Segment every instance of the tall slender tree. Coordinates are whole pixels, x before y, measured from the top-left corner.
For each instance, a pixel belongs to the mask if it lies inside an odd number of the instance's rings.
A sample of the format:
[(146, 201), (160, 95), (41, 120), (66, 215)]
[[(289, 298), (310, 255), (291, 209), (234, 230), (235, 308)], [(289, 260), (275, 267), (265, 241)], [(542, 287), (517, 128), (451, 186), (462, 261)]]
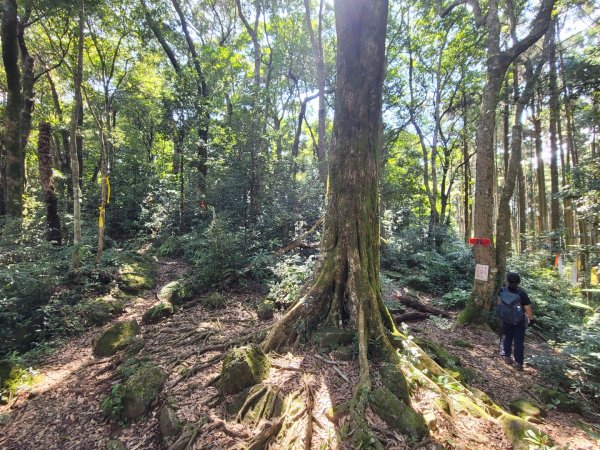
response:
[[(485, 27), (487, 32), (486, 41), (487, 60), (486, 65), (486, 81), (483, 91), (476, 141), (476, 177), (474, 215), (474, 236), (492, 241), (494, 237), (494, 208), (489, 207), (494, 198), (494, 136), (496, 112), (500, 90), (507, 70), (511, 63), (542, 37), (549, 27), (555, 0), (543, 0), (531, 24), (529, 31), (524, 37), (505, 49), (501, 48), (501, 27), (498, 0), (487, 1), (485, 12), (478, 0), (456, 0), (442, 11), (442, 16), (449, 14), (456, 6), (468, 4), (472, 10), (477, 27)], [(476, 245), (474, 252), (476, 263), (486, 269), (488, 275), (475, 280), (470, 300), (458, 319), (459, 323), (486, 323), (497, 283), (497, 271), (495, 257), (495, 249), (493, 243), (489, 245)]]

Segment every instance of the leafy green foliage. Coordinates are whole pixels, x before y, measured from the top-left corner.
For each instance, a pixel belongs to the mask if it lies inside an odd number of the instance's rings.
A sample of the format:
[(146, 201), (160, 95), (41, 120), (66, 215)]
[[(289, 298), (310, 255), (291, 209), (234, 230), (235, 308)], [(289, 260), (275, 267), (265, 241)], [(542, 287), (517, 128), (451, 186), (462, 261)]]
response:
[(410, 227), (394, 234), (382, 249), (381, 265), (385, 270), (397, 272), (400, 283), (421, 291), (439, 294), (447, 293), (454, 289), (468, 289), (472, 283), (474, 263), (470, 249), (457, 239), (449, 237), (441, 248), (432, 248), (422, 234), (419, 239), (414, 235), (419, 231), (414, 227)]
[(123, 393), (123, 385), (120, 383), (115, 383), (111, 388), (111, 392), (107, 395), (103, 397), (100, 403), (100, 407), (103, 413), (108, 417), (112, 419), (122, 421), (124, 406), (122, 397)]
[(276, 303), (285, 305), (295, 301), (298, 297), (301, 288), (307, 281), (313, 273), (316, 262), (316, 259), (311, 257), (307, 258), (303, 258), (298, 255), (289, 255), (284, 258), (275, 265), (273, 272), (275, 279), (268, 284), (269, 288), (267, 299), (271, 300)]
[(470, 292), (465, 289), (456, 288), (439, 298), (433, 302), (447, 309), (461, 309), (465, 307), (470, 296)]

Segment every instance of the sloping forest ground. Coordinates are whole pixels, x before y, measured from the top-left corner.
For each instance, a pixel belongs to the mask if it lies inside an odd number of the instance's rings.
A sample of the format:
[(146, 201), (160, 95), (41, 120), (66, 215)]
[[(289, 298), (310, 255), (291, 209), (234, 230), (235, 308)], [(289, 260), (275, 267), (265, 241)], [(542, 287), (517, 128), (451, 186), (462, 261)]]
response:
[[(44, 359), (33, 383), (16, 391), (7, 404), (0, 406), (0, 449), (92, 449), (125, 448), (130, 450), (167, 448), (224, 449), (244, 445), (254, 435), (266, 430), (271, 422), (236, 421), (235, 396), (222, 396), (214, 381), (220, 372), (223, 354), (228, 346), (257, 338), (283, 312), (278, 310), (272, 320), (259, 320), (256, 308), (265, 296), (252, 285), (231, 285), (220, 292), (223, 304), (206, 303), (207, 294), (198, 295), (162, 321), (142, 325), (133, 346), (110, 357), (94, 357), (92, 350), (97, 338), (111, 323), (96, 328), (68, 341)], [(346, 419), (333, 417), (331, 407), (349, 400), (358, 377), (358, 363), (355, 357), (345, 358), (339, 348), (325, 350), (315, 342), (307, 342), (287, 354), (271, 354), (272, 364), (264, 385), (278, 387), (283, 395), (298, 392), (302, 402), (284, 412), (288, 417), (279, 434), (266, 448), (347, 448), (343, 436), (350, 434)], [(450, 353), (443, 356), (469, 377), (469, 384), (487, 393), (494, 402), (509, 410), (512, 399), (522, 397), (544, 404), (533, 388), (536, 384), (554, 386), (544, 370), (528, 363), (524, 372), (518, 372), (504, 364), (498, 353), (498, 336), (487, 330), (450, 327), (455, 311), (443, 318), (435, 316), (408, 323), (408, 331), (419, 344), (433, 348), (438, 343)], [(367, 411), (367, 417), (378, 438), (390, 449), (429, 448), (461, 448), (504, 449), (511, 448), (498, 427), (469, 416), (450, 418), (441, 414), (430, 420), (431, 436), (419, 442), (413, 442), (389, 427), (374, 414)], [(160, 393), (149, 405), (149, 411), (137, 420), (126, 422), (120, 414), (122, 406), (113, 394), (120, 389), (131, 358), (158, 365), (168, 375)], [(538, 420), (538, 427), (552, 438), (557, 448), (594, 449), (600, 445), (597, 415), (588, 412), (580, 414), (562, 411), (561, 404), (543, 405), (548, 415)], [(185, 275), (189, 267), (179, 260), (160, 258), (155, 286), (129, 299), (122, 315), (113, 319), (112, 323), (135, 319), (140, 323), (144, 313), (155, 304), (165, 285)], [(393, 281), (384, 284), (386, 301), (395, 315), (415, 312), (412, 308), (400, 305), (400, 300), (410, 293)], [(530, 361), (559, 356), (544, 339), (528, 332), (526, 352)], [(432, 400), (426, 389), (411, 392), (412, 405), (418, 411), (427, 413)], [(433, 296), (415, 294), (423, 305), (432, 307)], [(543, 448), (541, 436), (530, 436), (531, 448)], [(178, 417), (176, 421), (165, 420), (165, 406)], [(166, 430), (182, 423), (189, 424), (165, 437)]]

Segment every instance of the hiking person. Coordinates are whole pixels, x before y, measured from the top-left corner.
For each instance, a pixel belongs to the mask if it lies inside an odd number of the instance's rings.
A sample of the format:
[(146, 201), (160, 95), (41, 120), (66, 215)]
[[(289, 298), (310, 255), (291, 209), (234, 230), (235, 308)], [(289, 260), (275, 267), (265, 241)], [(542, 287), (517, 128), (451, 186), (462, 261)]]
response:
[[(502, 334), (501, 341), (502, 349), (501, 353), (506, 364), (513, 365), (518, 370), (523, 370), (524, 354), (524, 345), (525, 329), (534, 322), (531, 301), (526, 292), (518, 286), (521, 280), (519, 273), (509, 272), (506, 277), (507, 285), (499, 290), (497, 313), (502, 323)], [(514, 360), (510, 355), (514, 354)]]

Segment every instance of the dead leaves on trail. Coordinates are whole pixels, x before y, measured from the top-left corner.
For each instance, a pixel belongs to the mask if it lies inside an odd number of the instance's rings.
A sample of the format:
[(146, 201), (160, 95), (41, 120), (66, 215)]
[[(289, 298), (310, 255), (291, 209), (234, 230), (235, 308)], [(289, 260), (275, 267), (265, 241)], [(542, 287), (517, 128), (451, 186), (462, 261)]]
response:
[[(277, 387), (284, 400), (284, 415), (255, 423), (236, 422), (237, 411), (227, 411), (235, 396), (223, 396), (217, 386), (224, 353), (229, 346), (243, 343), (267, 328), (271, 322), (257, 320), (255, 309), (262, 299), (258, 293), (226, 292), (227, 309), (208, 311), (197, 302), (160, 323), (142, 326), (140, 336), (145, 345), (136, 357), (148, 358), (169, 373), (164, 389), (146, 416), (134, 423), (120, 424), (106, 419), (100, 410), (101, 400), (120, 381), (117, 362), (123, 361), (123, 353), (111, 358), (94, 359), (91, 354), (91, 343), (100, 330), (95, 330), (68, 343), (39, 369), (45, 376), (45, 381), (29, 394), (16, 402), (12, 410), (0, 406), (0, 414), (10, 414), (9, 423), (0, 427), (0, 448), (9, 450), (32, 449), (59, 450), (104, 449), (108, 440), (117, 439), (123, 442), (128, 450), (165, 448), (159, 429), (159, 410), (167, 403), (184, 423), (192, 424), (182, 442), (194, 449), (262, 448), (277, 449), (345, 449), (352, 432), (348, 416), (332, 414), (332, 408), (350, 400), (359, 378), (357, 361), (338, 361), (334, 353), (323, 353), (309, 342), (285, 354), (270, 353), (271, 367), (264, 385)], [(507, 374), (496, 355), (497, 339), (494, 335), (472, 329), (444, 330), (436, 328), (434, 321), (420, 321), (411, 325), (411, 334), (440, 343), (478, 373), (474, 385), (491, 396), (496, 403), (506, 407), (510, 399), (527, 392), (538, 376), (535, 372)], [(504, 450), (509, 447), (499, 427), (466, 415), (458, 420), (436, 413), (432, 434), (421, 442), (415, 443), (391, 428), (367, 407), (366, 418), (377, 439), (388, 449), (475, 448)], [(553, 412), (541, 426), (561, 445), (571, 442), (571, 448), (594, 448), (595, 443), (572, 425), (572, 418)], [(412, 395), (413, 407), (422, 412), (430, 411), (436, 393), (418, 388)], [(122, 319), (140, 318), (144, 310), (157, 300), (152, 290), (131, 307)], [(178, 275), (183, 267), (162, 264), (157, 290)], [(528, 348), (545, 351), (540, 344), (527, 341)], [(470, 348), (453, 345), (459, 340), (471, 342)], [(378, 385), (377, 364), (372, 369), (374, 385)], [(168, 443), (177, 441), (176, 435)]]

